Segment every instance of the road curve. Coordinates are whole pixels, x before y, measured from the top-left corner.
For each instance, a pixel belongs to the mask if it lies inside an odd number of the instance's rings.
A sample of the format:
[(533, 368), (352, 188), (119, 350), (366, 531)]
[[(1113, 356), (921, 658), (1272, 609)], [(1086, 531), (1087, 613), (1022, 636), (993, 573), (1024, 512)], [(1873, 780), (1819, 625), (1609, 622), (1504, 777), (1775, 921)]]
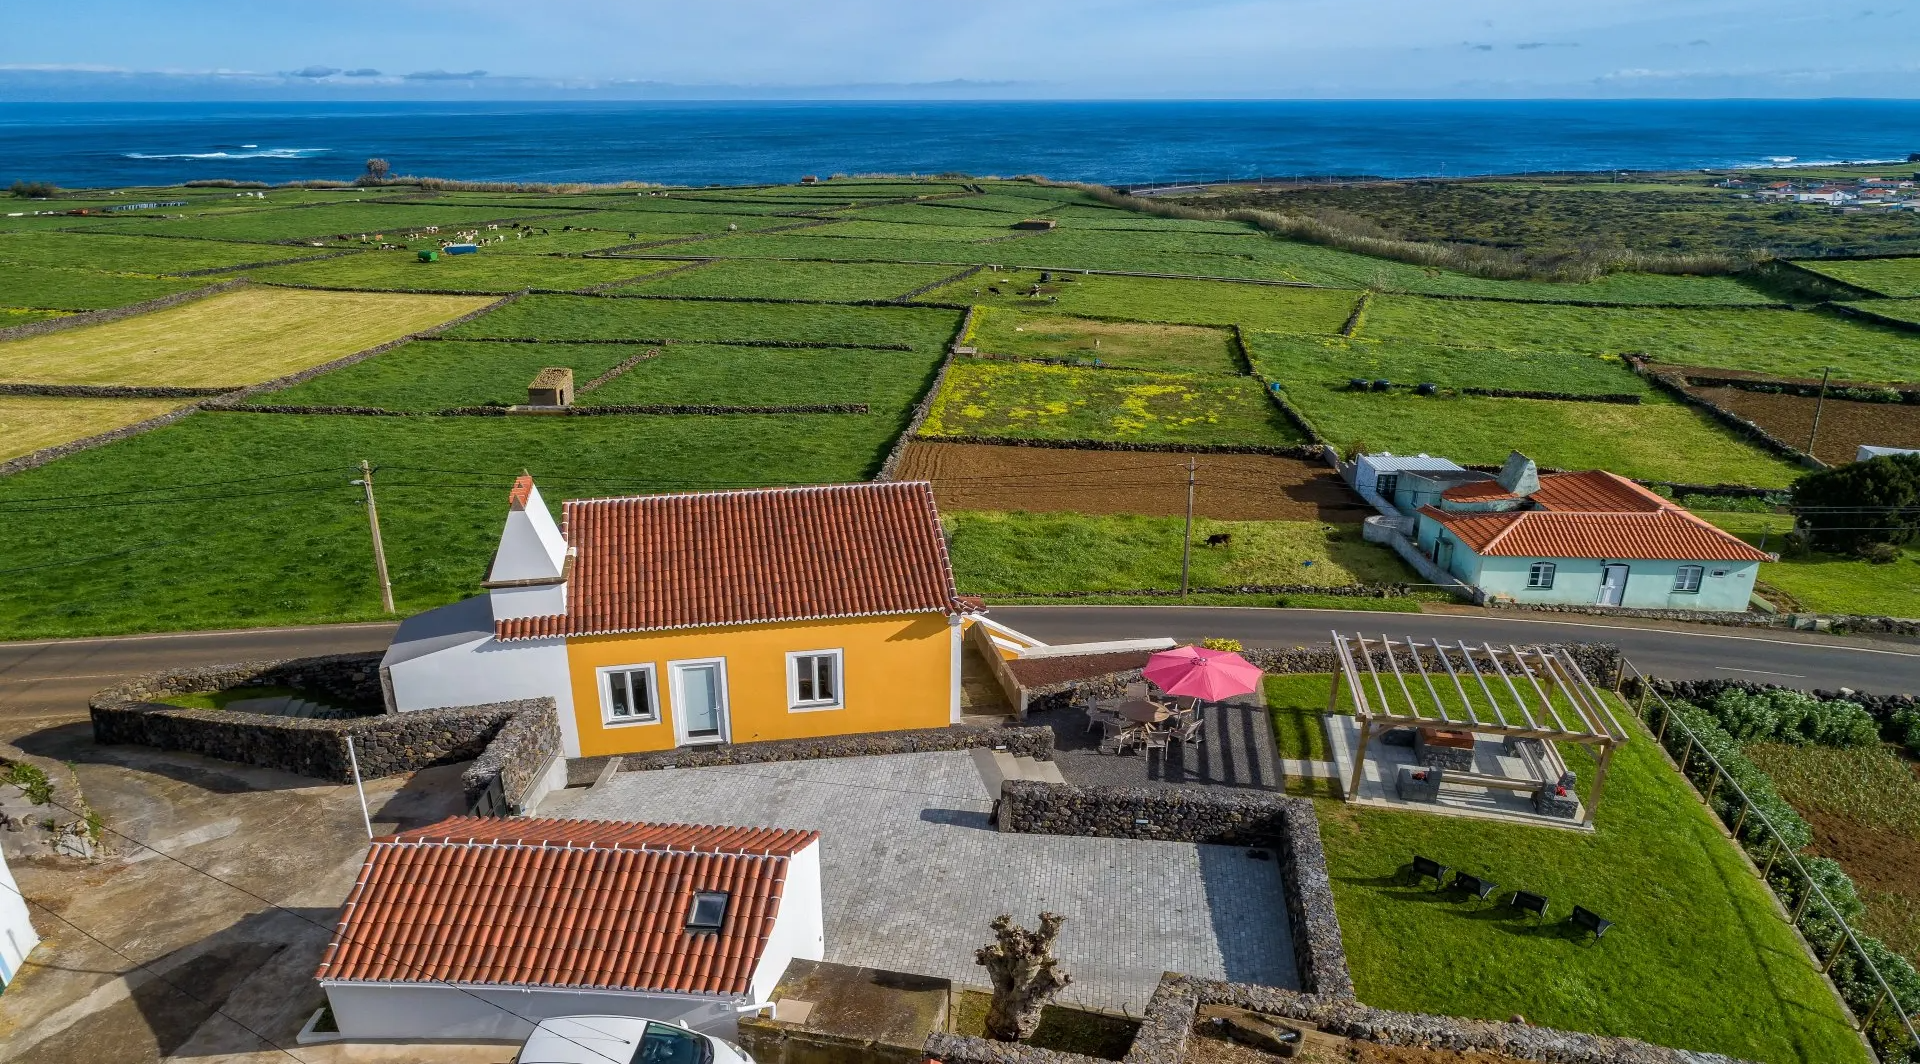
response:
[(1610, 626), (1591, 622), (1387, 612), (1226, 607), (998, 606), (989, 612), (995, 620), (1052, 644), (1162, 635), (1189, 642), (1208, 637), (1236, 638), (1251, 647), (1323, 644), (1333, 630), (1369, 635), (1519, 644), (1566, 641), (1601, 641), (1619, 644), (1628, 658), (1646, 674), (1676, 678), (1740, 678), (1801, 688), (1849, 688), (1881, 694), (1920, 693), (1920, 647), (1855, 640), (1800, 641), (1775, 635), (1742, 634), (1738, 632)]
[[(1480, 616), (1226, 607), (996, 606), (990, 615), (1005, 624), (1052, 643), (1166, 635), (1184, 641), (1231, 636), (1251, 646), (1309, 645), (1327, 640), (1330, 630), (1433, 639), (1522, 644), (1549, 641), (1605, 641), (1618, 643), (1637, 666), (1649, 674), (1680, 678), (1742, 678), (1804, 688), (1848, 688), (1886, 694), (1920, 692), (1920, 647), (1855, 640), (1802, 641), (1788, 635), (1618, 627), (1594, 623)], [(23, 726), (84, 718), (88, 698), (99, 689), (135, 675), (182, 666), (382, 649), (390, 640), (395, 624), (357, 624), (0, 643), (0, 735), (19, 734)]]

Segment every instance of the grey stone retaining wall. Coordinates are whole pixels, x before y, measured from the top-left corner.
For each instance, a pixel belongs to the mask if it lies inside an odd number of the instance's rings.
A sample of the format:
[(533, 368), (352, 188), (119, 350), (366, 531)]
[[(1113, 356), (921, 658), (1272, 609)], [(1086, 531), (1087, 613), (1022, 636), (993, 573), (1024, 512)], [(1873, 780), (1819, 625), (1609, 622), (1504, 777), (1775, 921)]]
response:
[[(1188, 594), (1312, 594), (1339, 597), (1356, 597), (1379, 598), (1402, 597), (1412, 592), (1414, 585), (1401, 583), (1386, 584), (1311, 585), (1307, 584), (1241, 585), (1191, 587)], [(1178, 598), (1182, 594), (1178, 589), (1150, 588), (1146, 589), (1085, 591), (1029, 591), (995, 592), (988, 596), (997, 599), (1020, 598), (1040, 598), (1069, 599), (1116, 596)]]
[[(965, 268), (955, 273), (920, 286), (888, 301), (892, 303), (907, 303), (926, 293), (951, 284), (957, 283), (982, 271), (985, 267), (979, 263)], [(971, 312), (970, 304), (967, 309)]]
[(72, 328), (107, 323), (196, 300), (224, 292), (248, 283), (243, 277), (203, 287), (114, 308), (86, 312), (0, 329), (0, 341), (19, 339)]
[(0, 395), (15, 395), (75, 398), (201, 398), (222, 395), (242, 387), (238, 385), (206, 387), (159, 386), (153, 385), (101, 385), (0, 383)]
[(1806, 629), (1810, 622), (1822, 622), (1827, 630), (1859, 634), (1881, 634), (1920, 638), (1920, 620), (1880, 616), (1794, 613), (1769, 614), (1752, 612), (1683, 610), (1497, 602), (1490, 600), (1484, 604), (1487, 608), (1519, 611), (1644, 618), (1739, 627)]
[[(380, 713), (379, 653), (246, 662), (180, 669), (144, 676), (101, 690), (88, 704), (96, 742), (136, 744), (277, 769), (340, 783), (352, 781), (352, 763), (345, 740), (351, 736), (362, 777), (379, 778), (437, 764), (478, 759), (462, 776), (469, 802), (497, 783), (510, 800), (525, 794), (540, 771), (561, 749), (555, 706), (550, 697), (393, 714)], [(309, 719), (221, 710), (186, 709), (154, 701), (172, 695), (254, 686), (281, 686), (320, 693), (345, 704), (368, 707), (369, 715), (344, 719)]]
[(1353, 993), (1314, 811), (1310, 800), (1260, 792), (1232, 793), (1185, 788), (1081, 787), (1027, 780), (1008, 780), (1003, 783), (995, 821), (1002, 832), (1189, 842), (1276, 848), (1280, 856), (1285, 902), (1288, 908), (1301, 984), (1313, 992), (1350, 998)]
[[(1043, 727), (989, 727), (958, 725), (947, 727), (705, 746), (620, 755), (622, 771), (647, 771), (660, 769), (705, 767), (982, 748), (1003, 749), (1015, 755), (1052, 760), (1054, 731)], [(569, 786), (592, 784), (610, 756), (572, 759), (568, 764)]]
[(907, 445), (917, 437), (944, 385), (945, 380), (956, 358), (955, 349), (965, 341), (972, 326), (975, 310), (970, 306), (963, 315), (949, 344), (929, 387), (914, 407), (908, 423), (894, 442), (874, 477), (875, 482), (893, 481)]

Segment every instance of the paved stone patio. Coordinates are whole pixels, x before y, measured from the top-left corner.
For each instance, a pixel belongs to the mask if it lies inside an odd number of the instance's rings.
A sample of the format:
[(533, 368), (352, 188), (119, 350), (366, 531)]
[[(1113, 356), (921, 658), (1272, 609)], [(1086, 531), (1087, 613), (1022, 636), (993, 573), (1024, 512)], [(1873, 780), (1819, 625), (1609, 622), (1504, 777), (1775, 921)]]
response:
[(1135, 752), (1122, 755), (1100, 754), (1098, 729), (1089, 729), (1086, 711), (1072, 707), (1030, 712), (1026, 724), (1053, 728), (1055, 735), (1055, 760), (1068, 783), (1084, 786), (1169, 786), (1280, 791), (1285, 779), (1278, 762), (1271, 726), (1258, 693), (1202, 705), (1205, 720), (1202, 742), (1190, 745), (1171, 742), (1165, 752)]
[(991, 799), (968, 752), (936, 752), (770, 764), (624, 773), (553, 811), (569, 817), (810, 828), (822, 831), (827, 961), (944, 977), (984, 986), (984, 970), (973, 963), (974, 950), (989, 940), (988, 922), (1005, 910), (1030, 927), (1044, 908), (1066, 915), (1059, 953), (1074, 982), (1063, 997), (1091, 1005), (1141, 1012), (1163, 970), (1296, 988), (1297, 978), (1277, 861), (1251, 858), (1245, 849), (1206, 845), (998, 833), (987, 822)]

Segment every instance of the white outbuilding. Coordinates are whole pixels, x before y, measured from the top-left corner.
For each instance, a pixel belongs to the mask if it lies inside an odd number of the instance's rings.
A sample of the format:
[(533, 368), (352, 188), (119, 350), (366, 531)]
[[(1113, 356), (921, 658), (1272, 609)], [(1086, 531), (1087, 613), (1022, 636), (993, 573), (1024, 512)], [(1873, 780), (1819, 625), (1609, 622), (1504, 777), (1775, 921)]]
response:
[(0, 857), (0, 986), (10, 984), (28, 955), (39, 942), (39, 937), (31, 922), (28, 905), (3, 857)]
[(578, 820), (457, 817), (374, 841), (317, 973), (342, 1040), (521, 1041), (544, 1019), (583, 1015), (620, 1016), (676, 1022), (717, 1037), (732, 1038), (738, 1016), (768, 1002), (790, 960), (823, 958), (824, 926), (817, 831)]

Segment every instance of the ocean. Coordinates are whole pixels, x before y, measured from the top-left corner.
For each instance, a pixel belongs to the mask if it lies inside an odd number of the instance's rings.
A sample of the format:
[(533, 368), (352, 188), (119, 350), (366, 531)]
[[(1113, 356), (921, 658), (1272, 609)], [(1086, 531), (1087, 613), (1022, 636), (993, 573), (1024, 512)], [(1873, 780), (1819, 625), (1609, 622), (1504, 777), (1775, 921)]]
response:
[(1817, 162), (1903, 160), (1920, 149), (1920, 101), (1821, 100), (1805, 101), (956, 102), (310, 103), (0, 104), (0, 181), (49, 180), (66, 187), (164, 184), (211, 178), (277, 181), (355, 177), (369, 156), (389, 159), (394, 173), (471, 179), (564, 182), (649, 181), (689, 185), (788, 182), (807, 174), (911, 173), (1032, 174), (1113, 184), (1318, 175), (1433, 176), (1560, 170), (1675, 169)]

